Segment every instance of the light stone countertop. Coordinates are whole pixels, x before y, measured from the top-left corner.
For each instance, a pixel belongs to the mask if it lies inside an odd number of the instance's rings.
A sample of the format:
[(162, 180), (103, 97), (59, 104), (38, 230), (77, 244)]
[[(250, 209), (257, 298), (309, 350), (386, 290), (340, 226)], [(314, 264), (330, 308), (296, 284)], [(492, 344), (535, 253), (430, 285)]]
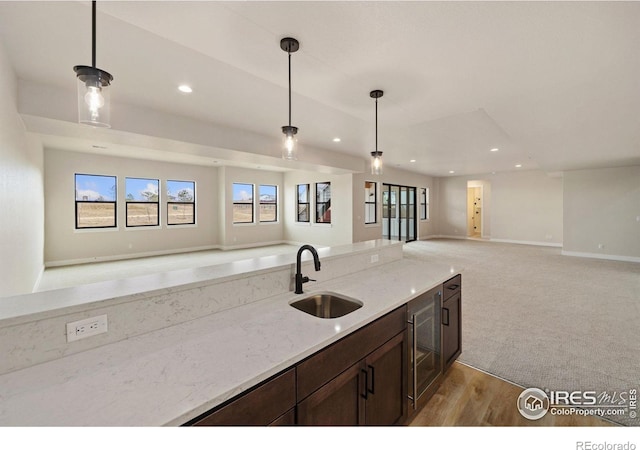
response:
[(322, 291), (335, 292), (363, 301), (363, 307), (345, 316), (335, 319), (319, 319), (290, 307), (288, 303), (304, 297), (292, 293), (274, 296), (260, 301), (221, 312), (0, 376), (0, 426), (145, 426), (180, 425), (301, 360), (461, 272), (460, 268), (455, 268), (442, 264), (403, 259), (322, 283), (308, 283), (304, 285), (305, 294)]

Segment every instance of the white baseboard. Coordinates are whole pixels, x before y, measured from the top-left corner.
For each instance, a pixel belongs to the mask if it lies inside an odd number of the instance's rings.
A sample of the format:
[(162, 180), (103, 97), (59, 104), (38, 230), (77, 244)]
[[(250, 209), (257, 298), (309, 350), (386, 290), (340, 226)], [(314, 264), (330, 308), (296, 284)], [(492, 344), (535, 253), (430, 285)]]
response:
[(206, 246), (178, 249), (136, 253), (132, 254), (103, 256), (68, 260), (51, 261), (45, 262), (45, 267), (56, 267), (89, 263), (115, 261), (121, 260), (134, 259), (143, 257), (167, 255), (199, 251), (220, 249), (220, 245), (214, 245), (210, 246)]
[(224, 251), (231, 250), (236, 250), (250, 248), (255, 248), (273, 245), (288, 244), (290, 242), (282, 240), (277, 241), (261, 242), (245, 244), (234, 245), (224, 246), (220, 246), (219, 248)]
[(640, 257), (627, 256), (619, 255), (613, 255), (593, 253), (580, 252), (566, 251), (564, 250), (560, 253), (564, 256), (584, 257), (589, 258), (601, 259), (618, 261), (627, 262), (633, 262), (640, 263)]
[(493, 238), (489, 240), (492, 242), (505, 243), (517, 244), (528, 245), (540, 246), (557, 247), (561, 248), (563, 243), (556, 243), (541, 241), (524, 241), (520, 240), (498, 239)]

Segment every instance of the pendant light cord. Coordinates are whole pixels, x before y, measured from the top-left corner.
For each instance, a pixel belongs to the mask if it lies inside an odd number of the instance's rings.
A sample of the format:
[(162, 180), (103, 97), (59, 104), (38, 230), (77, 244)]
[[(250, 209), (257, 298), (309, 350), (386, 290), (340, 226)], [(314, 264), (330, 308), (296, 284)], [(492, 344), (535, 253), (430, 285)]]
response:
[(378, 148), (378, 100), (376, 97), (375, 102), (375, 120), (376, 124), (375, 129), (375, 146), (376, 152), (377, 154)]
[(289, 76), (289, 126), (291, 126), (291, 54), (292, 53), (288, 52), (288, 56)]
[(94, 0), (92, 3), (92, 67), (95, 68), (96, 66), (96, 1)]

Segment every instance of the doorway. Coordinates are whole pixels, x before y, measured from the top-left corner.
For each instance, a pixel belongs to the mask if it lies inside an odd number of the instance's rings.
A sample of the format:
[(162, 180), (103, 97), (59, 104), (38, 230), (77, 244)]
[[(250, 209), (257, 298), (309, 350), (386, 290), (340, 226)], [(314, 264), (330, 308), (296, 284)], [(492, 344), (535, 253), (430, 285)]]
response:
[(467, 216), (468, 220), (467, 229), (468, 227), (467, 236), (469, 237), (480, 238), (482, 235), (482, 187), (467, 187)]
[(391, 240), (403, 240), (407, 242), (416, 240), (417, 226), (416, 203), (416, 187), (403, 186), (399, 185), (383, 184), (382, 196), (383, 226), (383, 238)]

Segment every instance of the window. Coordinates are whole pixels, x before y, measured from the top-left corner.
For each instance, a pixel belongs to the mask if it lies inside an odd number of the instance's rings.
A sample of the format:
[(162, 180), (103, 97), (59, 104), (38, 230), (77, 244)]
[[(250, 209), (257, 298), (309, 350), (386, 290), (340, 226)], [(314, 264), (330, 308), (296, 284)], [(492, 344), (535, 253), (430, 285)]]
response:
[(301, 184), (297, 186), (297, 198), (296, 202), (297, 206), (297, 217), (296, 222), (310, 222), (310, 205), (309, 184)]
[(377, 183), (375, 182), (365, 181), (365, 211), (364, 215), (365, 219), (365, 224), (375, 224), (377, 221)]
[(420, 220), (429, 220), (429, 188), (421, 188), (420, 199)]
[(316, 214), (315, 223), (331, 223), (331, 187), (330, 182), (325, 182), (321, 183), (316, 183)]
[(277, 222), (277, 186), (273, 185), (260, 185), (259, 190), (259, 222)]
[(126, 227), (159, 226), (159, 180), (155, 179), (135, 178), (125, 178), (126, 205)]
[(174, 225), (195, 224), (195, 182), (191, 181), (187, 181), (167, 180), (167, 225)]
[(113, 228), (117, 226), (116, 215), (116, 192), (117, 180), (115, 176), (75, 174), (75, 229), (100, 228)]
[(254, 218), (253, 211), (254, 185), (250, 184), (233, 183), (233, 224), (250, 223), (254, 223)]

